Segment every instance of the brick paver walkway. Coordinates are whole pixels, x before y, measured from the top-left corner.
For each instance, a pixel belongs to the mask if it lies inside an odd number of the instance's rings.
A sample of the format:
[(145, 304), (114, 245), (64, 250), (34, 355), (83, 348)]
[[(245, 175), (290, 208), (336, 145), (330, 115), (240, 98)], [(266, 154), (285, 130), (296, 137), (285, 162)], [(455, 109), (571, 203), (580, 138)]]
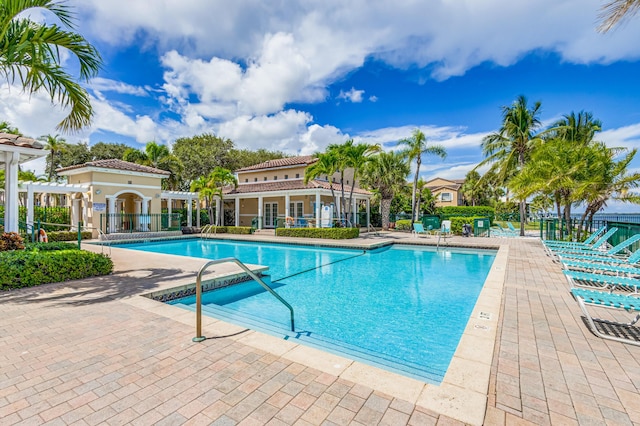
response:
[[(191, 342), (194, 326), (137, 307), (127, 301), (154, 288), (155, 283), (190, 280), (195, 266), (186, 261), (178, 267), (167, 267), (165, 258), (140, 265), (135, 256), (119, 259), (116, 275), (0, 294), (0, 424), (118, 424), (315, 425), (320, 424), (455, 425), (461, 423), (380, 392), (248, 346), (226, 336), (196, 344)], [(511, 245), (501, 320), (490, 382), (486, 424), (640, 424), (640, 348), (601, 340), (587, 331), (558, 266), (546, 257), (536, 239), (513, 239), (499, 241)], [(469, 243), (481, 243), (482, 239), (465, 239)]]

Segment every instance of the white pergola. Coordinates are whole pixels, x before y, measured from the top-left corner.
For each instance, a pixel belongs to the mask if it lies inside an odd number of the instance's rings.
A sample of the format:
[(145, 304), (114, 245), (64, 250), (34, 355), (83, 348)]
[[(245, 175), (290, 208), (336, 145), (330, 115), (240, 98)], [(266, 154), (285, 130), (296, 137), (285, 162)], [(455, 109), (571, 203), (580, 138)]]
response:
[(82, 198), (82, 216), (80, 216), (80, 203), (81, 199), (77, 198), (72, 199), (72, 203), (71, 208), (72, 216), (71, 220), (72, 230), (76, 229), (75, 226), (82, 218), (82, 222), (86, 224), (88, 220), (88, 207), (90, 185), (86, 184), (69, 184), (50, 182), (40, 182), (27, 181), (19, 183), (19, 192), (27, 192), (27, 224), (32, 226), (34, 215), (34, 193), (63, 194), (69, 195), (74, 194), (81, 194)]
[(0, 133), (0, 167), (4, 168), (5, 172), (5, 201), (4, 224), (5, 232), (19, 232), (18, 209), (18, 165), (47, 155), (41, 144), (33, 139), (11, 134), (4, 133)]
[(161, 199), (167, 200), (167, 205), (169, 216), (172, 212), (172, 200), (182, 200), (187, 202), (187, 226), (192, 227), (192, 214), (193, 202), (195, 199), (197, 208), (196, 221), (196, 226), (200, 228), (200, 206), (198, 193), (194, 192), (172, 191), (162, 191), (161, 195)]

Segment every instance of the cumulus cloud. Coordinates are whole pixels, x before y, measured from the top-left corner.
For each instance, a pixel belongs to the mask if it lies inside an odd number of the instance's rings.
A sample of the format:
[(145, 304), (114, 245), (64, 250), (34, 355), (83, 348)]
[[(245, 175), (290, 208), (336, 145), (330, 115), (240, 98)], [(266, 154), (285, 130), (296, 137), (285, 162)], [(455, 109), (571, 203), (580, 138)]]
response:
[(336, 97), (339, 99), (344, 99), (350, 102), (355, 103), (361, 103), (363, 100), (363, 95), (365, 91), (363, 90), (356, 90), (356, 89), (352, 87), (349, 91), (345, 92), (341, 90), (338, 96)]
[(615, 129), (606, 130), (596, 135), (596, 139), (605, 142), (610, 147), (617, 147), (636, 148), (640, 146), (640, 123), (622, 127)]
[(127, 94), (137, 96), (148, 96), (148, 93), (146, 89), (138, 86), (134, 86), (123, 82), (100, 77), (96, 77), (90, 81), (90, 88), (97, 91), (102, 92), (114, 92), (123, 94)]

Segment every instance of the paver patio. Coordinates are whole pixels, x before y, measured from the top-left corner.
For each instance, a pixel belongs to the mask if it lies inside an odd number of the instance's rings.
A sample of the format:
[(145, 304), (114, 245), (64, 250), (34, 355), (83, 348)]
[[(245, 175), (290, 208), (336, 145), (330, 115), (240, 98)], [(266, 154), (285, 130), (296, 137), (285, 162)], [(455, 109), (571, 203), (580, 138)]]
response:
[[(203, 260), (183, 258), (113, 249), (116, 272), (110, 276), (0, 293), (0, 424), (231, 424), (313, 425), (320, 424), (455, 425), (461, 422), (387, 393), (264, 350), (249, 342), (242, 328), (216, 323), (218, 337), (192, 344), (194, 316), (189, 312), (177, 314), (174, 308), (138, 296), (161, 287), (192, 282)], [(473, 239), (455, 238), (450, 244), (481, 245), (509, 244), (509, 256), (489, 385), (485, 424), (603, 424), (640, 425), (640, 347), (602, 340), (589, 333), (558, 266), (545, 255), (537, 238)], [(433, 244), (434, 239), (410, 240)]]

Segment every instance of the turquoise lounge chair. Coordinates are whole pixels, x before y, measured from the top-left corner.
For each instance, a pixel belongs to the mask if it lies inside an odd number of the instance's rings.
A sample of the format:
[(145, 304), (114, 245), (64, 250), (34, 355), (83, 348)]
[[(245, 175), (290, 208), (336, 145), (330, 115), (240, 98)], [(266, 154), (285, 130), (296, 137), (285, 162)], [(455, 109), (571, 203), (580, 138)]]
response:
[(633, 290), (633, 293), (638, 293), (638, 288), (640, 285), (640, 280), (635, 278), (583, 272), (568, 270), (562, 270), (569, 283), (571, 288), (580, 287), (585, 287), (605, 289), (612, 291), (618, 289), (629, 290)]
[(416, 237), (420, 235), (423, 235), (427, 237), (429, 236), (428, 232), (426, 231), (421, 223), (413, 223), (413, 232), (412, 232)]
[(640, 240), (640, 234), (637, 234), (627, 239), (605, 252), (592, 251), (586, 250), (574, 252), (553, 252), (561, 259), (579, 259), (586, 260), (602, 258), (607, 259), (615, 259), (615, 256), (621, 256), (622, 251)]
[(593, 242), (604, 232), (606, 231), (606, 226), (602, 226), (588, 237), (587, 239), (582, 242), (565, 241), (555, 240), (543, 240), (544, 244), (551, 247), (590, 247)]
[[(640, 332), (635, 325), (640, 319), (640, 298), (635, 295), (630, 295), (616, 294), (575, 288), (570, 291), (572, 295), (579, 305), (592, 331), (595, 335), (604, 339), (612, 340), (633, 345), (640, 346), (640, 341), (637, 337), (634, 340), (633, 336), (639, 336)], [(619, 309), (623, 309), (629, 312), (639, 312), (634, 319), (627, 323), (621, 323), (593, 317), (587, 309), (587, 305)], [(596, 323), (608, 325), (602, 329), (607, 330), (614, 326), (621, 327), (623, 332), (618, 335), (607, 334), (598, 329)], [(629, 327), (633, 327), (634, 333), (629, 332)], [(627, 336), (626, 338), (619, 336)]]
[(547, 248), (552, 254), (559, 255), (559, 253), (583, 252), (592, 252), (596, 251), (601, 248), (607, 244), (608, 239), (615, 234), (619, 228), (613, 227), (606, 232), (606, 233), (590, 246), (582, 247), (578, 246), (570, 247), (558, 247), (546, 246)]
[(507, 229), (506, 229), (499, 224), (495, 222), (495, 226), (491, 228), (491, 234), (492, 232), (495, 236), (502, 237), (513, 237), (518, 236), (517, 232), (515, 233)]
[(511, 223), (512, 222), (507, 221), (507, 225), (509, 229), (511, 232), (517, 234), (515, 235), (519, 235), (520, 231), (515, 228)]
[(631, 266), (640, 263), (640, 249), (637, 250), (627, 258), (619, 257), (597, 256), (591, 256), (587, 255), (579, 258), (576, 257), (563, 259), (561, 256), (560, 261), (563, 263), (572, 262), (580, 262), (590, 264), (596, 267), (601, 267), (602, 265), (606, 265)]
[(572, 260), (564, 260), (562, 263), (564, 269), (584, 272), (595, 273), (619, 275), (630, 277), (640, 277), (640, 268), (629, 266), (615, 265), (603, 263)]

